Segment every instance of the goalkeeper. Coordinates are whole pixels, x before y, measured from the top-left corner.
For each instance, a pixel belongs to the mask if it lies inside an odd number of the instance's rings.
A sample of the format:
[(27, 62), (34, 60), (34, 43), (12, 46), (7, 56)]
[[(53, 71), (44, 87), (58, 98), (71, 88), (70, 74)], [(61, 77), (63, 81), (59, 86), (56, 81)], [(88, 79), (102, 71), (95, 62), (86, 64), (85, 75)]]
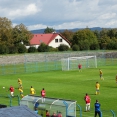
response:
[(82, 70), (82, 65), (80, 64), (78, 64), (79, 73), (81, 70), (82, 72), (81, 68)]

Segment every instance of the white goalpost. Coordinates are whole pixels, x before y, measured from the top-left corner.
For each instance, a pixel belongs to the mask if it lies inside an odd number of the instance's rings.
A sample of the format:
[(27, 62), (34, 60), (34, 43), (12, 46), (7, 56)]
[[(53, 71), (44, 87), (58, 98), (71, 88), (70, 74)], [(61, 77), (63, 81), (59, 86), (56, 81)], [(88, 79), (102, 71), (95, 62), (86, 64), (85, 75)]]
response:
[(78, 69), (78, 64), (81, 64), (82, 66), (82, 68), (97, 68), (97, 60), (96, 56), (83, 56), (79, 57), (73, 57), (65, 58), (61, 59), (62, 70), (74, 70)]

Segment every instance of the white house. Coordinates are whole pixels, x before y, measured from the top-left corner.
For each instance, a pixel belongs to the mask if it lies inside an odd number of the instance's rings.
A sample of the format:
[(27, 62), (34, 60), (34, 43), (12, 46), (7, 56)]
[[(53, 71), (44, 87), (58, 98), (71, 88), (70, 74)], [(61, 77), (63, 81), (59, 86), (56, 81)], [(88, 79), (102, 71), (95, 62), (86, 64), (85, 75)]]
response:
[[(70, 49), (70, 42), (64, 37), (59, 33), (47, 33), (45, 34), (34, 34), (31, 40), (30, 41), (30, 45), (36, 48), (38, 48), (38, 47), (41, 43), (45, 43), (45, 44), (54, 48), (56, 48), (60, 46), (60, 44), (62, 44), (67, 45)], [(28, 45), (27, 48), (29, 48)]]

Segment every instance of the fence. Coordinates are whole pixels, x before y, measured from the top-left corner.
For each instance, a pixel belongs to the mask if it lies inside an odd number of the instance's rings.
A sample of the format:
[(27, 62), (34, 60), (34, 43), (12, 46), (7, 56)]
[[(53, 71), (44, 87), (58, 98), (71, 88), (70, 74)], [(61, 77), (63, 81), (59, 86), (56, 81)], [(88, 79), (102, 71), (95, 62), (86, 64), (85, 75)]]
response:
[[(0, 95), (0, 100), (1, 100), (1, 102), (5, 103), (3, 105), (6, 105), (8, 107), (19, 105), (20, 102), (20, 97), (17, 95), (13, 97), (11, 97), (10, 95), (6, 95), (6, 96), (5, 95)], [(16, 103), (17, 103), (17, 104)], [(15, 104), (16, 104), (16, 105)]]
[(97, 64), (98, 66), (109, 65), (117, 65), (117, 52), (115, 51), (107, 51), (109, 52), (103, 51), (77, 51), (75, 52), (65, 52), (59, 53), (61, 52), (51, 53), (40, 53), (30, 54), (12, 55), (5, 55), (0, 56), (0, 75), (11, 74), (28, 73), (34, 72), (49, 71), (58, 70), (62, 70), (61, 61), (62, 58), (74, 57), (87, 56), (92, 56), (96, 55), (97, 57)]

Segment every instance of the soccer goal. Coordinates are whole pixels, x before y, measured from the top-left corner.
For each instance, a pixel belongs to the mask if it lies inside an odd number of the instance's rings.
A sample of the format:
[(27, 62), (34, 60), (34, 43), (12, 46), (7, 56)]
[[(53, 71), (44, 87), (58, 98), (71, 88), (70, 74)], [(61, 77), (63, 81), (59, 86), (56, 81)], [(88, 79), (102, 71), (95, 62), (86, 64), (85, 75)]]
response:
[(65, 58), (61, 59), (62, 69), (63, 70), (74, 70), (78, 69), (78, 64), (81, 64), (82, 66), (82, 68), (97, 68), (97, 60), (96, 56), (82, 56), (80, 57), (73, 57)]

